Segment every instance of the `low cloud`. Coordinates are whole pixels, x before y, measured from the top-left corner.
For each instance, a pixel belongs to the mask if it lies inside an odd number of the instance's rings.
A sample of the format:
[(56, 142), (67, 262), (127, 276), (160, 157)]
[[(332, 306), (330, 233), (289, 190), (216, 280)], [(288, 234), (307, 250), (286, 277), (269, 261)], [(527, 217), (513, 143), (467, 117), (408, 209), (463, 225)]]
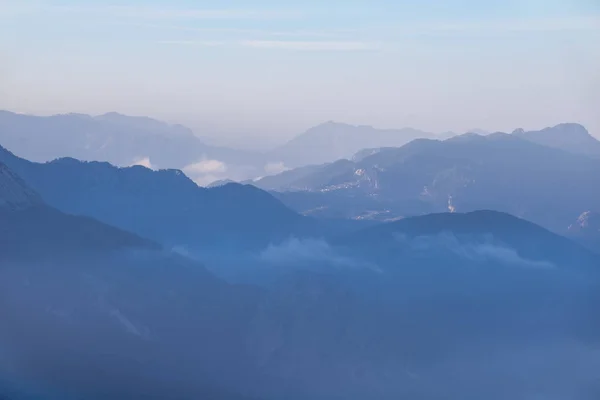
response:
[(154, 168), (149, 158), (150, 157), (146, 157), (138, 159), (131, 164), (131, 166), (141, 166), (145, 167), (149, 169), (154, 169)]
[(224, 179), (228, 177), (227, 175), (229, 168), (224, 162), (213, 159), (205, 159), (189, 165), (183, 168), (184, 173), (200, 186), (205, 186), (218, 180)]
[(449, 233), (442, 233), (432, 236), (421, 236), (413, 238), (408, 238), (404, 235), (395, 235), (396, 240), (404, 244), (407, 244), (416, 250), (427, 251), (434, 249), (449, 251), (463, 258), (474, 261), (486, 262), (487, 261), (499, 261), (504, 263), (521, 267), (546, 269), (557, 267), (550, 262), (543, 260), (534, 260), (525, 258), (519, 255), (516, 250), (503, 244), (499, 243), (490, 235), (486, 236), (483, 241), (477, 241), (461, 240), (453, 234)]
[(325, 241), (320, 239), (300, 239), (294, 238), (278, 245), (270, 245), (260, 253), (260, 260), (273, 265), (282, 266), (310, 266), (320, 263), (325, 263), (337, 268), (366, 268), (378, 271), (380, 270), (375, 266), (340, 254)]
[(267, 174), (272, 175), (278, 174), (283, 172), (289, 170), (289, 168), (287, 168), (283, 162), (278, 162), (274, 163), (269, 163), (265, 165), (264, 170)]
[(206, 159), (184, 167), (183, 171), (187, 174), (187, 173), (194, 174), (222, 173), (227, 172), (227, 165), (223, 162), (218, 160), (210, 159)]

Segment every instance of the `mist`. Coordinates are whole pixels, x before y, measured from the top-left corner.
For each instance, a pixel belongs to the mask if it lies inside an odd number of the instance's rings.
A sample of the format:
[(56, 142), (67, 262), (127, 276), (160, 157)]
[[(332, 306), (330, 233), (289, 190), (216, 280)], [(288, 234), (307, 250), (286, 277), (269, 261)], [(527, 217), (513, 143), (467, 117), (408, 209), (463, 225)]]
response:
[[(407, 282), (399, 283), (394, 258), (379, 270), (322, 240), (291, 240), (228, 262), (253, 269), (256, 286), (227, 283), (211, 275), (202, 265), (178, 253), (163, 251), (120, 252), (107, 257), (66, 262), (3, 263), (0, 272), (1, 311), (4, 323), (0, 329), (0, 369), (5, 392), (15, 399), (33, 396), (48, 398), (167, 397), (190, 398), (309, 398), (388, 399), (411, 395), (426, 399), (460, 399), (485, 397), (491, 399), (594, 399), (598, 394), (599, 342), (594, 339), (598, 326), (589, 326), (599, 298), (565, 274), (559, 281), (542, 277), (553, 270), (532, 268), (530, 274), (541, 274), (538, 284), (520, 288), (523, 260), (514, 258), (515, 251), (494, 249), (507, 275), (484, 278), (476, 273), (461, 283), (460, 292), (446, 287), (456, 281), (428, 282), (411, 273), (410, 269), (470, 268), (452, 263), (436, 266), (429, 261), (404, 266)], [(466, 263), (476, 262), (484, 269), (492, 247), (484, 247), (483, 258), (472, 258), (473, 251), (480, 247), (452, 240), (452, 251)], [(471, 289), (501, 276), (496, 290), (479, 296), (478, 307), (464, 302)], [(430, 252), (441, 243), (439, 237), (428, 243)], [(571, 300), (555, 302), (567, 295)]]

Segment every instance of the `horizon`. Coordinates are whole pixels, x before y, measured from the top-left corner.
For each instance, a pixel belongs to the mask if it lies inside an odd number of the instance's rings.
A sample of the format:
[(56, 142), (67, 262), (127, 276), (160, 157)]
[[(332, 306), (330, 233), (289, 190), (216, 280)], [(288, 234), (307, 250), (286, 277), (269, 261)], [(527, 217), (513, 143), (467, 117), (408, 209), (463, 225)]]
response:
[(548, 128), (552, 128), (564, 124), (578, 124), (583, 126), (591, 136), (600, 141), (600, 135), (596, 135), (586, 126), (578, 122), (568, 121), (564, 121), (554, 125), (548, 125), (525, 129), (520, 127), (516, 127), (507, 131), (496, 131), (478, 127), (471, 128), (461, 132), (455, 132), (447, 130), (437, 131), (431, 132), (416, 126), (381, 127), (370, 124), (354, 124), (343, 121), (327, 120), (319, 122), (291, 135), (285, 135), (275, 138), (267, 138), (259, 136), (252, 136), (232, 138), (231, 137), (219, 138), (218, 133), (214, 135), (201, 135), (193, 128), (177, 121), (164, 120), (150, 115), (130, 115), (114, 110), (96, 114), (80, 113), (74, 112), (39, 114), (24, 112), (20, 112), (12, 110), (0, 109), (0, 112), (5, 112), (32, 117), (49, 117), (75, 115), (87, 116), (94, 118), (112, 114), (133, 118), (147, 118), (161, 122), (166, 123), (171, 126), (180, 125), (191, 130), (195, 136), (209, 145), (258, 152), (269, 151), (277, 148), (302, 135), (312, 129), (328, 124), (345, 125), (353, 127), (368, 127), (377, 130), (391, 130), (414, 129), (426, 133), (440, 136), (443, 141), (445, 134), (459, 135), (475, 133), (483, 136), (494, 133), (502, 133), (511, 134), (517, 130), (523, 129), (526, 131), (539, 131)]
[(591, 0), (502, 2), (446, 1), (428, 0), (417, 5), (407, 1), (343, 2), (337, 0), (324, 5), (316, 1), (280, 3), (268, 0), (220, 2), (218, 9), (206, 1), (143, 2), (131, 0), (113, 6), (97, 1), (4, 1), (0, 13), (0, 48), (6, 56), (0, 70), (0, 108), (38, 115), (65, 113), (101, 114), (113, 110), (126, 115), (142, 115), (187, 126), (201, 137), (216, 137), (224, 144), (281, 143), (315, 125), (328, 120), (385, 128), (412, 127), (430, 132), (464, 132), (474, 129), (509, 132), (517, 128), (532, 130), (572, 121), (584, 125), (594, 137), (600, 137), (600, 78), (596, 71), (600, 70), (600, 6)]

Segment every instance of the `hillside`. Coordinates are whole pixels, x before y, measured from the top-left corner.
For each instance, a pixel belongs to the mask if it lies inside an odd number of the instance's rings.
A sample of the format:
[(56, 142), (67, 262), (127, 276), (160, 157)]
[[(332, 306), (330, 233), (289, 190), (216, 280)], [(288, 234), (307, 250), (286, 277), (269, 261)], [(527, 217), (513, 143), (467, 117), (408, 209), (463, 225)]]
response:
[(159, 249), (158, 245), (148, 240), (102, 223), (90, 218), (67, 215), (45, 204), (39, 195), (31, 189), (17, 176), (0, 162), (0, 258), (5, 260), (16, 258), (54, 259), (89, 253), (97, 254), (130, 248), (147, 249)]

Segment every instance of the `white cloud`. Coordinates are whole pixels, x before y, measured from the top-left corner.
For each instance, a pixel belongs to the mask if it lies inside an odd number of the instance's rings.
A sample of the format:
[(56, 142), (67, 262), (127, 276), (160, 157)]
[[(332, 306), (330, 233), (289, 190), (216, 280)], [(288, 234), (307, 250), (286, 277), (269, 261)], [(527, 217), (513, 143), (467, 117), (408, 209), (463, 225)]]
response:
[(153, 165), (152, 165), (150, 160), (149, 157), (146, 157), (138, 159), (131, 164), (131, 166), (141, 166), (145, 167), (149, 169), (154, 169)]
[(375, 50), (381, 47), (379, 44), (359, 41), (282, 41), (260, 40), (241, 41), (242, 45), (247, 47), (269, 49), (295, 50), (302, 51), (352, 51)]
[(219, 160), (206, 159), (187, 166), (182, 169), (187, 174), (198, 174), (219, 173), (223, 173), (227, 171), (227, 165)]
[(299, 266), (308, 267), (315, 266), (315, 263), (325, 263), (335, 268), (363, 268), (370, 269), (376, 272), (381, 272), (377, 266), (355, 259), (340, 254), (325, 241), (318, 239), (302, 239), (292, 238), (278, 245), (270, 245), (260, 253), (259, 257), (261, 261), (281, 267), (292, 266)]
[(417, 250), (428, 252), (434, 249), (444, 249), (466, 259), (483, 262), (492, 261), (497, 261), (516, 266), (529, 268), (544, 269), (552, 269), (557, 267), (550, 262), (543, 260), (537, 260), (525, 258), (518, 254), (516, 250), (495, 240), (493, 235), (485, 235), (484, 241), (480, 242), (476, 241), (462, 241), (452, 233), (445, 232), (436, 235), (420, 236), (413, 238), (409, 238), (403, 234), (398, 234), (394, 235), (395, 239), (402, 243), (407, 244)]
[(213, 159), (205, 159), (189, 165), (183, 168), (183, 172), (198, 185), (205, 186), (215, 181), (227, 178), (228, 166), (224, 162)]
[(269, 163), (265, 165), (264, 170), (267, 174), (272, 175), (278, 174), (288, 170), (290, 169), (286, 167), (283, 162), (278, 162), (276, 163)]

